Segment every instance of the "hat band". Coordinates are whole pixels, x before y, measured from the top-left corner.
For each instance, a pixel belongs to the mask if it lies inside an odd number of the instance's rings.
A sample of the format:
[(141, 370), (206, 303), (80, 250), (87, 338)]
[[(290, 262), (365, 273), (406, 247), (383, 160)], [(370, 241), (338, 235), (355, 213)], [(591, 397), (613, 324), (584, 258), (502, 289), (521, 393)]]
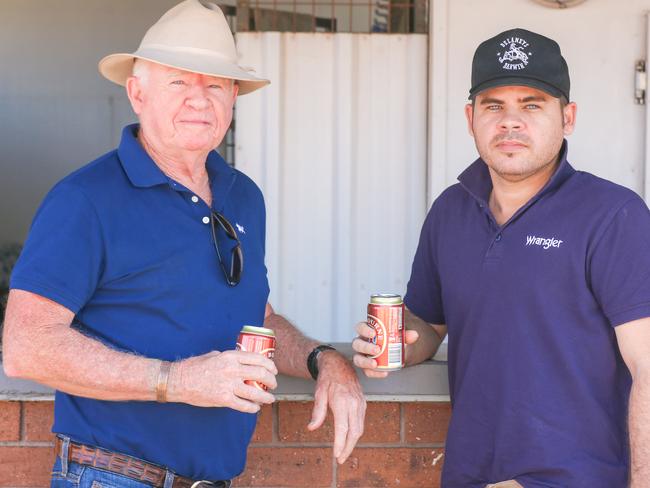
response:
[(166, 53), (185, 54), (191, 54), (213, 58), (216, 58), (233, 64), (237, 64), (237, 60), (231, 56), (227, 56), (213, 50), (188, 46), (172, 46), (164, 44), (144, 44), (139, 47), (137, 51), (132, 54), (135, 56), (150, 57), (154, 54), (158, 53), (162, 54)]

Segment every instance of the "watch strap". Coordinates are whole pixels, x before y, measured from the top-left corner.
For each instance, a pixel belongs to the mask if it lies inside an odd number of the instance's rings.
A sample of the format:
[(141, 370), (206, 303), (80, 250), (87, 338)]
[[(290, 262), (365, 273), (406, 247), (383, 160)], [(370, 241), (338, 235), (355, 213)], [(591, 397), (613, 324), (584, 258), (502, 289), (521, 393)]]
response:
[(315, 347), (310, 353), (307, 359), (307, 367), (311, 376), (315, 381), (317, 378), (319, 373), (317, 360), (318, 356), (322, 351), (329, 350), (336, 350), (333, 346), (325, 344), (320, 345)]

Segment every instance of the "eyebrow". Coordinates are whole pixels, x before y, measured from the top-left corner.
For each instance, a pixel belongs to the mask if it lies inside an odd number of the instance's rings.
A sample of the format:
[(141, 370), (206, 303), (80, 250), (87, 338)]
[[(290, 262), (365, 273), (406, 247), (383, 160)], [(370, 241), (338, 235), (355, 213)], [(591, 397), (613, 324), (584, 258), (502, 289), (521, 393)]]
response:
[[(534, 95), (532, 96), (525, 97), (518, 100), (519, 103), (540, 102), (546, 102), (547, 98), (543, 96), (538, 96)], [(504, 104), (506, 101), (496, 98), (484, 98), (480, 103), (480, 105), (499, 104)]]

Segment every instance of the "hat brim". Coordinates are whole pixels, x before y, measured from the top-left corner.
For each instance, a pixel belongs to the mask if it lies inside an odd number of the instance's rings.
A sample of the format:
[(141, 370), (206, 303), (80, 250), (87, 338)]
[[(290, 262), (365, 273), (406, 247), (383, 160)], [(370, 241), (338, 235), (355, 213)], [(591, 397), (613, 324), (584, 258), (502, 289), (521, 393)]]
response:
[(563, 96), (568, 100), (570, 100), (568, 94), (556, 87), (538, 79), (521, 76), (513, 76), (509, 77), (500, 77), (485, 81), (470, 90), (470, 94), (468, 98), (472, 99), (481, 92), (491, 88), (506, 86), (526, 86), (539, 89), (547, 93), (556, 98), (559, 98)]
[(98, 67), (101, 74), (109, 80), (124, 87), (128, 78), (132, 75), (133, 65), (136, 59), (142, 59), (169, 67), (206, 75), (232, 79), (236, 81), (239, 86), (239, 95), (244, 95), (252, 92), (269, 84), (269, 80), (256, 77), (236, 64), (226, 59), (216, 56), (193, 52), (189, 54), (180, 52), (171, 52), (164, 50), (139, 50), (134, 53), (118, 53), (109, 55), (100, 60)]

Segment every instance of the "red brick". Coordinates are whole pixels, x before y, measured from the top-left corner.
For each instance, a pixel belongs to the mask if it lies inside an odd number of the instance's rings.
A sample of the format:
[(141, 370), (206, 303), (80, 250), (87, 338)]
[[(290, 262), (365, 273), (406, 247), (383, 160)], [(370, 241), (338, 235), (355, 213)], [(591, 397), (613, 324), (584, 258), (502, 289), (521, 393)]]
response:
[(419, 448), (357, 448), (346, 463), (338, 467), (337, 486), (350, 488), (354, 487), (365, 488), (379, 487), (384, 488), (394, 487), (405, 488), (440, 488), (440, 475), (444, 457), (443, 449)]
[[(308, 431), (306, 427), (310, 420), (313, 406), (313, 402), (279, 402), (278, 407), (278, 424), (279, 438), (281, 442), (309, 443), (307, 442), (332, 443), (334, 438), (334, 431), (333, 418), (330, 411), (324, 424), (314, 432)], [(358, 442), (363, 443), (400, 442), (400, 428), (399, 403), (379, 403), (369, 402), (367, 408), (364, 429), (364, 434)]]
[(329, 443), (333, 442), (334, 434), (334, 429), (332, 421), (331, 412), (329, 412), (324, 424), (318, 429), (312, 432), (307, 430), (307, 425), (311, 418), (311, 414), (313, 407), (313, 402), (280, 402), (278, 405), (278, 426), (279, 438), (281, 442), (298, 442), (302, 443), (309, 442)]
[(253, 443), (270, 443), (273, 439), (273, 405), (264, 405), (261, 409), (258, 418), (255, 431), (252, 440)]
[(332, 483), (333, 460), (330, 448), (321, 448), (251, 447), (248, 451), (248, 460), (245, 472), (235, 481), (234, 486), (241, 487), (329, 487)]
[(370, 443), (396, 443), (400, 441), (400, 403), (395, 403), (369, 402), (367, 406), (364, 433), (357, 444)]
[(51, 468), (54, 460), (54, 450), (50, 447), (0, 447), (0, 486), (5, 487), (45, 487), (49, 486)]
[(51, 429), (53, 422), (53, 402), (25, 402), (23, 411), (24, 419), (24, 440), (29, 441), (53, 441), (53, 436)]
[(451, 414), (451, 407), (449, 403), (443, 402), (427, 402), (425, 403), (414, 403), (404, 404), (405, 426), (405, 437), (407, 443), (444, 443), (446, 438), (449, 421)]
[(8, 402), (4, 401), (0, 403), (0, 441), (18, 441), (20, 436), (20, 402)]

